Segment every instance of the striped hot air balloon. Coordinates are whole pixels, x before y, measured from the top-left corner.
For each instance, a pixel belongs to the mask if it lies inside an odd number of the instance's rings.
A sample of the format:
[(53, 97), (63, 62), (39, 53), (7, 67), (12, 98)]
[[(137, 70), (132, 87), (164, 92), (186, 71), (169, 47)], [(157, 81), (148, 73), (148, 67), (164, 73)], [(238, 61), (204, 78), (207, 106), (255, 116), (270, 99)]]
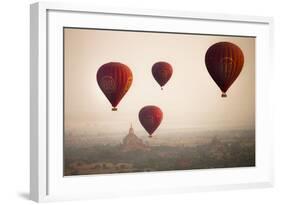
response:
[(208, 71), (212, 78), (221, 90), (222, 92), (222, 97), (227, 97), (226, 92), (237, 78), (242, 70), (244, 62), (244, 58), (242, 50), (236, 45), (232, 43), (228, 42), (218, 42), (210, 47), (207, 51), (205, 57), (205, 63)]
[(104, 94), (111, 104), (112, 106), (112, 111), (116, 111), (118, 103), (119, 103), (129, 89), (131, 85), (133, 80), (133, 76), (131, 71), (129, 67), (124, 64), (117, 62), (112, 62), (104, 64), (100, 67), (98, 71), (96, 76), (98, 85)]
[(156, 63), (152, 66), (152, 74), (154, 78), (158, 83), (161, 87), (161, 90), (163, 90), (163, 86), (168, 82), (171, 77), (173, 72), (173, 68), (172, 67), (169, 63), (161, 61)]
[(149, 137), (152, 137), (152, 135), (157, 128), (158, 128), (161, 123), (163, 118), (163, 114), (162, 110), (158, 107), (156, 106), (150, 105), (142, 108), (139, 112), (139, 120), (142, 125), (147, 132), (149, 133)]

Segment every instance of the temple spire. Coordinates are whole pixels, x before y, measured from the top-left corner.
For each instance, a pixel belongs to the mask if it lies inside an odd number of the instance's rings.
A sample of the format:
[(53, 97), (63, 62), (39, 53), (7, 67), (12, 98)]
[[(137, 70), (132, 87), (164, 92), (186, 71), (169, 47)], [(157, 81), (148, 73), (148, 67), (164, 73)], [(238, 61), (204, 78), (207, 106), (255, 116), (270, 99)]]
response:
[(134, 134), (134, 129), (133, 131), (132, 123), (131, 123), (129, 131), (129, 134)]

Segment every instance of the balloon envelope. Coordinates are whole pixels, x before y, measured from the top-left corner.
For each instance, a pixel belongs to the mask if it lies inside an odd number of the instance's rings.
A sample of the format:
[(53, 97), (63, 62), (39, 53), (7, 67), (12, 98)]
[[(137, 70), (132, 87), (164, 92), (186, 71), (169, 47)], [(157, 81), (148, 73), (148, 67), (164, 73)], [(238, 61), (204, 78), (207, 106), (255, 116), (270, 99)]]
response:
[(161, 87), (162, 88), (168, 82), (171, 77), (173, 72), (173, 68), (172, 67), (169, 63), (165, 62), (156, 62), (152, 67), (152, 74), (154, 78), (158, 83)]
[(116, 107), (121, 100), (129, 89), (132, 83), (133, 77), (132, 73), (129, 67), (121, 63), (117, 62), (112, 62), (104, 64), (100, 67), (98, 71), (96, 76), (97, 80), (97, 82), (100, 88), (113, 107), (112, 110), (117, 110), (117, 108)]
[(222, 97), (226, 97), (226, 93), (229, 88), (238, 77), (243, 67), (244, 62), (244, 58), (242, 50), (236, 45), (232, 43), (228, 42), (220, 42), (211, 46), (207, 51), (205, 57), (205, 63), (208, 71), (212, 78), (221, 90), (222, 92)]
[(159, 126), (160, 125), (163, 118), (163, 114), (162, 110), (158, 107), (156, 106), (150, 105), (142, 108), (139, 112), (139, 120), (142, 125), (147, 132), (148, 132), (150, 136), (148, 137), (153, 137), (151, 136), (154, 132)]

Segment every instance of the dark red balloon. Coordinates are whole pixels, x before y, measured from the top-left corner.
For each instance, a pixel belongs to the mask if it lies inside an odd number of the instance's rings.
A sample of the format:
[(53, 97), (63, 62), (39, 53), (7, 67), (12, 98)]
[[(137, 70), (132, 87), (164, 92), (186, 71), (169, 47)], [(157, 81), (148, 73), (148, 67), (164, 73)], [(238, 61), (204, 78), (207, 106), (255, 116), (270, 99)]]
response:
[(126, 93), (129, 89), (131, 85), (133, 80), (133, 76), (131, 71), (129, 67), (121, 63), (117, 62), (112, 62), (104, 64), (100, 67), (97, 73), (97, 81), (100, 88), (104, 94), (110, 102), (113, 108), (111, 109), (114, 111), (118, 109), (116, 107)]
[(154, 132), (159, 126), (160, 125), (163, 118), (163, 113), (160, 108), (156, 106), (150, 105), (151, 106), (146, 106), (142, 108), (139, 112), (139, 120), (142, 125), (147, 132), (149, 133), (149, 137), (152, 137), (152, 135)]
[(165, 62), (156, 62), (152, 67), (152, 73), (154, 78), (158, 83), (161, 87), (161, 89), (163, 89), (162, 87), (168, 82), (171, 77), (173, 72), (173, 68), (172, 67), (169, 63)]
[(226, 93), (229, 88), (237, 78), (242, 70), (244, 62), (244, 58), (242, 50), (236, 45), (232, 43), (228, 42), (220, 42), (211, 46), (207, 51), (205, 57), (205, 63), (208, 71), (212, 78), (221, 90), (222, 92), (222, 97), (227, 97)]

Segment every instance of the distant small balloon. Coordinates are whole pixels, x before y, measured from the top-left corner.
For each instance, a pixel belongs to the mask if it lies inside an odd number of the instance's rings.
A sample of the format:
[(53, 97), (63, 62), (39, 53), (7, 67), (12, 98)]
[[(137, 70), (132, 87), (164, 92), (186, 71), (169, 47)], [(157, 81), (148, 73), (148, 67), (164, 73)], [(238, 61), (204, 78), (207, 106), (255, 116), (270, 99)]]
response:
[(163, 86), (168, 82), (171, 77), (173, 72), (173, 68), (172, 67), (169, 63), (165, 62), (156, 62), (152, 67), (152, 74), (154, 78), (158, 83), (161, 87), (162, 91), (163, 90)]
[(147, 132), (149, 133), (149, 137), (152, 137), (152, 135), (157, 128), (158, 128), (161, 123), (163, 118), (163, 114), (162, 110), (158, 107), (156, 106), (150, 105), (142, 108), (139, 112), (139, 120), (142, 125)]
[(242, 50), (236, 45), (232, 43), (228, 42), (219, 42), (212, 45), (207, 51), (205, 57), (205, 63), (208, 71), (212, 78), (221, 90), (222, 92), (222, 97), (227, 97), (226, 92), (237, 78), (242, 70), (244, 62), (244, 58)]
[(97, 82), (100, 88), (104, 94), (111, 104), (112, 106), (112, 111), (116, 111), (117, 110), (117, 106), (129, 89), (131, 85), (133, 80), (133, 76), (131, 71), (129, 67), (124, 64), (117, 62), (111, 62), (103, 65), (98, 70), (96, 78), (97, 78)]

